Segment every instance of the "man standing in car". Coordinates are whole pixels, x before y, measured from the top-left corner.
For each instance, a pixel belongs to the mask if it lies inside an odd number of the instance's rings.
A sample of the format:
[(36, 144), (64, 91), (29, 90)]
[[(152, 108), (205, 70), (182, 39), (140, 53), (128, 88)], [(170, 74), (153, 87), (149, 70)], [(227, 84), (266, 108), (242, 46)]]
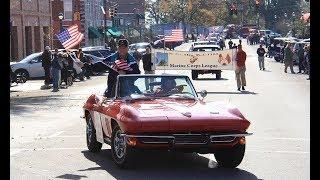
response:
[(264, 48), (263, 49), (262, 44), (260, 44), (260, 46), (257, 50), (258, 58), (259, 66), (260, 70), (265, 70), (264, 63), (264, 56), (266, 52)]
[(242, 49), (242, 45), (238, 45), (238, 50), (236, 56), (236, 67), (235, 71), (236, 79), (237, 83), (238, 91), (242, 91), (240, 89), (241, 86), (243, 91), (244, 90), (245, 90), (244, 86), (246, 86), (246, 79), (245, 74), (246, 68), (245, 64), (246, 58), (246, 54)]
[(103, 62), (109, 65), (108, 83), (108, 85), (107, 89), (104, 94), (104, 96), (109, 97), (114, 97), (115, 93), (115, 88), (117, 77), (120, 74), (139, 74), (141, 73), (139, 69), (139, 67), (135, 59), (132, 55), (128, 53), (129, 49), (128, 48), (129, 42), (125, 39), (120, 39), (118, 42), (118, 51), (115, 53), (107, 57)]
[(52, 55), (50, 51), (50, 47), (48, 46), (46, 46), (44, 51), (41, 56), (42, 62), (42, 67), (44, 68), (45, 76), (45, 87), (47, 88), (49, 86), (50, 82), (50, 72), (52, 57), (51, 57)]

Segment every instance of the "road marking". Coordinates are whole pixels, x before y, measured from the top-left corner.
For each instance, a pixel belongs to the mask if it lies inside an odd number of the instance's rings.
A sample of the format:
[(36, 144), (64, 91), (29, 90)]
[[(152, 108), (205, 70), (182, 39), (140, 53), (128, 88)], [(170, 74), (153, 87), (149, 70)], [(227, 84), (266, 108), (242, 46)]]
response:
[(48, 137), (48, 138), (52, 138), (58, 136), (64, 132), (65, 131), (60, 131), (58, 132), (57, 132), (49, 136)]

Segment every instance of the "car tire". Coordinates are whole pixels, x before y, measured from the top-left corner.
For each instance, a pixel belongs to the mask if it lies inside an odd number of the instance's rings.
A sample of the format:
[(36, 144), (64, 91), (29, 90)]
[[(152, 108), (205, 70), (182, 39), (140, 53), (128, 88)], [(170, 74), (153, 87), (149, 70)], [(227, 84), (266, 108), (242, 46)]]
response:
[[(117, 124), (112, 131), (111, 144), (111, 152), (113, 160), (117, 166), (121, 168), (125, 168), (129, 166), (131, 157), (132, 157), (132, 150), (131, 148), (127, 146), (126, 142), (124, 142), (125, 139), (120, 136), (119, 136), (122, 132), (119, 126)], [(123, 144), (118, 144), (121, 143)]]
[(216, 75), (216, 79), (221, 79), (221, 72), (217, 72)]
[(229, 149), (223, 149), (218, 151), (214, 153), (216, 159), (218, 163), (218, 167), (229, 168), (235, 168), (241, 163), (245, 153), (245, 144), (241, 145), (242, 144), (238, 144)]
[(192, 79), (194, 80), (198, 78), (198, 72), (194, 70), (191, 71)]
[(87, 146), (90, 152), (98, 152), (100, 151), (102, 147), (102, 143), (98, 142), (96, 138), (96, 131), (94, 127), (94, 125), (90, 114), (89, 116), (87, 116), (86, 134)]
[(23, 69), (19, 69), (15, 71), (16, 75), (26, 79), (29, 79), (29, 74), (27, 70)]

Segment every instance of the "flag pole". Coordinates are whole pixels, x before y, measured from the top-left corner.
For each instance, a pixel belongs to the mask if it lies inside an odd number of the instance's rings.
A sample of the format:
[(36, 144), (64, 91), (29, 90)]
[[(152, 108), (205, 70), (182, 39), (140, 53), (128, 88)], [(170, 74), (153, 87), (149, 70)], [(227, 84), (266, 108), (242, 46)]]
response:
[[(164, 37), (164, 54), (165, 52), (165, 35)], [(164, 65), (164, 75), (165, 73), (165, 69), (166, 69)]]

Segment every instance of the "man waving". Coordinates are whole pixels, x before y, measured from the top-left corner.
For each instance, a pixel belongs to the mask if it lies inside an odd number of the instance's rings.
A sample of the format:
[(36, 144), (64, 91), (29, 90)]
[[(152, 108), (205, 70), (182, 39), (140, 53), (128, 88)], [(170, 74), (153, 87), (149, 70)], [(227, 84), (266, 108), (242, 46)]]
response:
[(118, 42), (118, 47), (117, 52), (107, 57), (103, 62), (109, 65), (108, 84), (107, 90), (105, 92), (104, 96), (109, 97), (113, 97), (115, 94), (115, 88), (117, 76), (120, 74), (139, 74), (141, 73), (139, 69), (139, 67), (134, 57), (128, 53), (129, 49), (128, 48), (129, 42), (125, 39), (120, 39)]

